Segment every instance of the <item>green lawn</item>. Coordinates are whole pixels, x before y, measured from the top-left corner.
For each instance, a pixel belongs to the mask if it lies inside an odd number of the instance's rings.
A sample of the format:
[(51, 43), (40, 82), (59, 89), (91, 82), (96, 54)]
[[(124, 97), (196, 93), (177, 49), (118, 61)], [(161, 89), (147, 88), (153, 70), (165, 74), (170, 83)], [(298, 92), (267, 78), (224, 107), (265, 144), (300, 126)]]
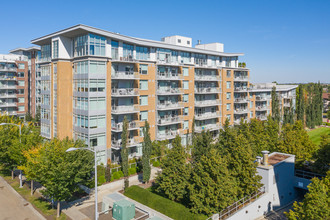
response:
[(308, 132), (308, 136), (309, 135), (311, 140), (317, 145), (319, 145), (321, 140), (321, 135), (325, 134), (329, 134), (330, 136), (330, 128), (326, 127), (321, 127), (316, 129), (315, 129)]
[(207, 219), (207, 216), (201, 215), (197, 215), (190, 212), (190, 210), (183, 205), (175, 202), (163, 197), (151, 192), (151, 191), (142, 188), (138, 186), (131, 186), (125, 191), (124, 195), (153, 209), (165, 215), (177, 220), (189, 220), (193, 219), (199, 220), (197, 219), (203, 220)]

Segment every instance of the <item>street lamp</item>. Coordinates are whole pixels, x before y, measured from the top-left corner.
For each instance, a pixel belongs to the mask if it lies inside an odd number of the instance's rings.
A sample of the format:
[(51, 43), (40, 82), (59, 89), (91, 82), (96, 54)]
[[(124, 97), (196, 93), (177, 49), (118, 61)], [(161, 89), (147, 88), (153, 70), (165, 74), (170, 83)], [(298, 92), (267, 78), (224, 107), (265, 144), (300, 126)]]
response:
[(97, 190), (97, 159), (96, 150), (92, 150), (91, 148), (70, 148), (65, 151), (68, 152), (78, 150), (88, 150), (94, 153), (94, 161), (95, 165), (94, 163), (95, 173), (95, 220), (98, 220), (98, 204), (97, 193), (98, 195)]
[[(11, 125), (19, 127), (19, 140), (21, 144), (21, 125), (16, 124), (12, 123), (0, 123), (0, 126), (7, 125)], [(20, 184), (19, 188), (22, 188), (23, 187), (22, 178), (22, 170), (20, 170), (19, 178), (20, 180)]]

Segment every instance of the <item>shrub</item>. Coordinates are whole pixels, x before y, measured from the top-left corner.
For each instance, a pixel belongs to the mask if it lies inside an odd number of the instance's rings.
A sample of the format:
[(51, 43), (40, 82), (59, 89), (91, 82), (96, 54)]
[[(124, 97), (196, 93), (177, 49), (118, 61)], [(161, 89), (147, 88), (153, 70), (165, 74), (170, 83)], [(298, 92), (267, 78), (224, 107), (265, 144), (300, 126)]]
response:
[(124, 175), (122, 171), (118, 171), (120, 178), (123, 177), (124, 177)]
[(130, 168), (129, 171), (129, 175), (132, 175), (136, 173), (136, 168)]
[(154, 161), (153, 164), (154, 167), (160, 167), (160, 162), (158, 161)]
[(99, 177), (98, 178), (98, 186), (99, 186), (105, 183), (106, 181), (105, 176), (103, 175)]
[[(111, 181), (120, 179), (121, 177), (119, 172), (114, 172), (111, 176)], [(120, 172), (121, 172), (121, 171), (120, 170)]]

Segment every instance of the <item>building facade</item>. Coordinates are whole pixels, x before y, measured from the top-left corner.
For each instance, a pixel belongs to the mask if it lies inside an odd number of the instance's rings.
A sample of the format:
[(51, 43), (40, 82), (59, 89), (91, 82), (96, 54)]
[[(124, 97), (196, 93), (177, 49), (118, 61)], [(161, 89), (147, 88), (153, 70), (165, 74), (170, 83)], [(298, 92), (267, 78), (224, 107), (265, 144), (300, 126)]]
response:
[(120, 156), (121, 137), (124, 117), (129, 121), (129, 135), (128, 144), (130, 157), (142, 155), (142, 145), (143, 137), (142, 128), (147, 120), (150, 124), (151, 140), (173, 140), (177, 134), (181, 136), (183, 145), (189, 142), (193, 121), (195, 117), (195, 132), (201, 132), (208, 129), (216, 137), (227, 117), (231, 124), (237, 123), (242, 119), (248, 120), (255, 115), (249, 113), (254, 109), (249, 106), (249, 69), (238, 67), (238, 58), (243, 53), (225, 53), (221, 43), (199, 44), (192, 47), (192, 38), (177, 36), (164, 37), (161, 41), (155, 41), (130, 37), (83, 25), (77, 25), (31, 41), (41, 47), (41, 55), (38, 63), (41, 75), (41, 134), (47, 138), (71, 138), (84, 140), (87, 146), (94, 147), (98, 151), (99, 163), (106, 163), (109, 157), (113, 161), (118, 161)]

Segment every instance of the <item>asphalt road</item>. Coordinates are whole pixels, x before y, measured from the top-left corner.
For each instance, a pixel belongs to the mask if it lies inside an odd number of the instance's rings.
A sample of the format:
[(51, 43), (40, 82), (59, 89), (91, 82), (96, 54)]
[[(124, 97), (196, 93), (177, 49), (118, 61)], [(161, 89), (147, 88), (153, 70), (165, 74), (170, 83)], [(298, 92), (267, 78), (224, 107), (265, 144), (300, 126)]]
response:
[(0, 220), (35, 220), (46, 219), (38, 213), (29, 202), (28, 202), (23, 198), (1, 177), (0, 178)]

